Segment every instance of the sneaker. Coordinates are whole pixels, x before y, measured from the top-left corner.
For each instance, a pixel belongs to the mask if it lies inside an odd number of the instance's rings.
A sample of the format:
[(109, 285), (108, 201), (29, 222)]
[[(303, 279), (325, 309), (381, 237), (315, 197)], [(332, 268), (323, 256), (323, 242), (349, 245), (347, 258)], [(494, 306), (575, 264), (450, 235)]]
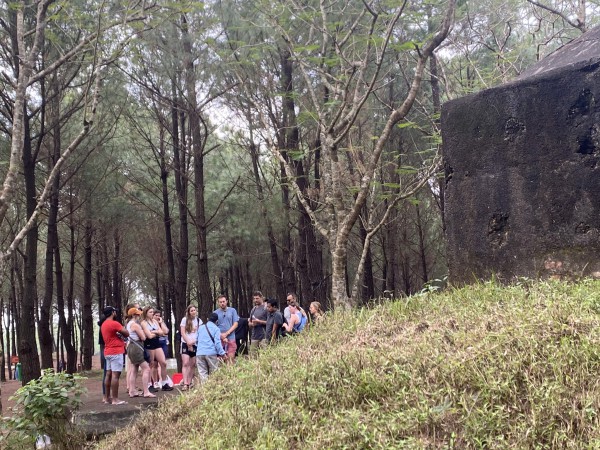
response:
[(159, 382), (155, 382), (154, 384), (154, 388), (159, 389), (161, 388), (161, 384)]
[(158, 392), (159, 389), (155, 388), (154, 386), (150, 386), (149, 388), (149, 392), (154, 393)]
[(162, 390), (165, 391), (172, 391), (173, 389), (174, 388), (168, 385), (169, 384), (165, 384), (162, 386)]

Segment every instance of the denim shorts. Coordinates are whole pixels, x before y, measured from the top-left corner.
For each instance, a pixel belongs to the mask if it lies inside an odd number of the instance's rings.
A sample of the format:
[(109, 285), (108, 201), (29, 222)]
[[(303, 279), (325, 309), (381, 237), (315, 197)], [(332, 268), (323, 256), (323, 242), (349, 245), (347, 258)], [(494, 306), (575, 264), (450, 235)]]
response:
[(120, 372), (122, 372), (123, 368), (123, 354), (119, 354), (115, 355), (105, 355), (106, 362), (106, 366), (105, 367), (107, 371)]

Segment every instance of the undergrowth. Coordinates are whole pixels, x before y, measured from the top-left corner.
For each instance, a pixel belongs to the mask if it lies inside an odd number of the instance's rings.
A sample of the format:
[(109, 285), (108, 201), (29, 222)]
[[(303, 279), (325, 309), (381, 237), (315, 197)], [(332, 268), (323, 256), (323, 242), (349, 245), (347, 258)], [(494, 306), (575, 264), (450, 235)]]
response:
[(262, 353), (256, 360), (241, 360), (233, 367), (218, 371), (204, 386), (163, 403), (159, 409), (143, 414), (133, 425), (97, 445), (102, 449), (151, 448), (159, 443), (180, 449), (357, 449), (413, 449), (600, 448), (600, 389), (599, 385), (600, 361), (600, 281), (586, 281), (576, 284), (528, 281), (507, 288), (492, 283), (412, 297), (359, 310), (330, 315), (327, 320), (304, 335), (294, 337)]

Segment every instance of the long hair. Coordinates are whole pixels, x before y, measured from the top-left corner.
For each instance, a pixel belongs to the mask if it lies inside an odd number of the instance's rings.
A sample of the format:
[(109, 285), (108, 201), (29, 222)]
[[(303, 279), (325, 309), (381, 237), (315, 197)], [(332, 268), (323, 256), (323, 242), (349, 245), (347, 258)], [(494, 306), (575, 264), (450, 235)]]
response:
[[(145, 306), (142, 313), (142, 320), (144, 320), (148, 321), (148, 314), (147, 314), (150, 309), (156, 309), (152, 306)], [(151, 318), (152, 320), (154, 319), (152, 318)]]
[(186, 322), (185, 329), (186, 333), (191, 333), (193, 330), (194, 320), (195, 318), (191, 316), (190, 311), (190, 309), (195, 308), (197, 309), (195, 305), (189, 305), (186, 309)]
[(318, 316), (322, 316), (324, 313), (319, 302), (315, 301), (314, 301), (309, 305), (314, 307), (316, 311), (316, 315)]

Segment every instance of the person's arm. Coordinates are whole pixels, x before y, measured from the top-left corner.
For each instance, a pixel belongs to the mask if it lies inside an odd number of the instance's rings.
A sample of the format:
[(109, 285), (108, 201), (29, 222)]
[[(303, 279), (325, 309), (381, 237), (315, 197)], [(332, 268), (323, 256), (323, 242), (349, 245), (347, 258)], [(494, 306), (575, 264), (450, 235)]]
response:
[(226, 338), (228, 336), (236, 330), (238, 326), (238, 321), (234, 322), (232, 326), (229, 328), (225, 334)]
[(277, 338), (277, 333), (281, 325), (277, 323), (274, 322), (273, 324), (271, 337), (270, 338), (270, 342), (274, 342)]
[(169, 329), (166, 325), (162, 319), (160, 317), (159, 324), (163, 332), (163, 336), (168, 336), (169, 330)]
[(188, 337), (187, 333), (185, 329), (185, 325), (180, 325), (180, 333), (183, 340), (189, 348), (190, 346), (190, 342), (188, 341)]
[(155, 333), (149, 329), (148, 323), (147, 321), (143, 321), (141, 325), (147, 339), (151, 339), (156, 337), (156, 333)]
[(122, 336), (126, 337), (129, 337), (129, 333), (127, 329), (125, 327), (120, 327), (122, 328), (118, 331)]
[(292, 314), (290, 318), (289, 320), (288, 318), (288, 323), (284, 323), (283, 326), (283, 327), (287, 332), (291, 332), (292, 331), (294, 326), (298, 323), (299, 319), (297, 315), (296, 314)]
[[(217, 351), (217, 355), (221, 357), (226, 355), (225, 351), (222, 344), (221, 339), (219, 339), (219, 330), (220, 329), (216, 328), (213, 336), (214, 340), (215, 350)], [(206, 329), (208, 333), (211, 333), (210, 329)]]
[(146, 339), (146, 335), (143, 329), (138, 323), (135, 323), (130, 326), (132, 327), (133, 331), (135, 331), (141, 341), (145, 341)]

